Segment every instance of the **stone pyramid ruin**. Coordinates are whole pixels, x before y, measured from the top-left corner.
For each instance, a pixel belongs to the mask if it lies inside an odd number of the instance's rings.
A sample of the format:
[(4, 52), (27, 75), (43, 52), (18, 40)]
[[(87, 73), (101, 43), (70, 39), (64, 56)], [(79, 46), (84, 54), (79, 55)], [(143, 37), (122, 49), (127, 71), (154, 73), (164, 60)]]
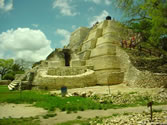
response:
[[(102, 85), (112, 85), (124, 83), (125, 84), (143, 84), (151, 82), (154, 86), (154, 83), (157, 84), (154, 77), (161, 79), (157, 75), (155, 76), (148, 72), (139, 71), (132, 65), (128, 55), (121, 47), (120, 42), (122, 38), (126, 37), (127, 34), (121, 34), (124, 29), (120, 23), (113, 20), (107, 19), (99, 23), (96, 23), (93, 27), (89, 28), (85, 27), (81, 27), (76, 30), (71, 34), (69, 44), (61, 49), (57, 48), (50, 54), (48, 56), (45, 60), (41, 61), (29, 71), (22, 75), (18, 75), (14, 81), (8, 86), (10, 90), (15, 89), (17, 85), (22, 85), (22, 89), (31, 88), (33, 87), (41, 89), (59, 89), (64, 86), (68, 88), (74, 88), (91, 86)], [(164, 78), (160, 84), (161, 87), (163, 83)], [(152, 77), (149, 80), (148, 76)]]

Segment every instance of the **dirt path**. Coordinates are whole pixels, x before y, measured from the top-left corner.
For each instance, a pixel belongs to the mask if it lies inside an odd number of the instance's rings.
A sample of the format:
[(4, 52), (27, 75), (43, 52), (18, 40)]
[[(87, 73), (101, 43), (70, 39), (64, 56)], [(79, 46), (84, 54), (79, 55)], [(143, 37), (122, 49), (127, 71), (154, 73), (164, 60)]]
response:
[[(58, 123), (66, 122), (72, 120), (76, 120), (77, 118), (77, 116), (81, 116), (83, 120), (84, 119), (93, 118), (97, 116), (103, 117), (110, 116), (115, 113), (125, 113), (123, 112), (130, 113), (130, 112), (137, 113), (143, 113), (141, 112), (145, 111), (149, 109), (145, 106), (141, 106), (143, 107), (132, 107), (120, 109), (116, 109), (102, 110), (92, 110), (80, 111), (76, 113), (67, 114), (66, 112), (56, 112), (57, 114), (57, 116), (52, 118), (46, 119), (42, 119), (41, 117), (40, 121), (41, 119), (41, 125), (54, 125)], [(162, 105), (160, 106), (154, 106), (153, 109), (159, 109), (166, 110), (167, 112), (167, 105)]]
[(47, 113), (47, 110), (41, 109), (43, 108), (32, 107), (32, 105), (28, 104), (12, 104), (2, 103), (4, 104), (0, 104), (0, 118), (6, 117), (5, 118), (11, 117), (13, 118), (28, 117), (33, 117), (45, 114)]

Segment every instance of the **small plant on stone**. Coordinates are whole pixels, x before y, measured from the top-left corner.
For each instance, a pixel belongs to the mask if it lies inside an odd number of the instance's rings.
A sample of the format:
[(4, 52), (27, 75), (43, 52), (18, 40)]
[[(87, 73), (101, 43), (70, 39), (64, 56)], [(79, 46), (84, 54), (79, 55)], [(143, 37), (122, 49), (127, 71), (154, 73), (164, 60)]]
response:
[(65, 113), (70, 114), (72, 112), (69, 110)]
[(111, 115), (115, 117), (121, 115), (119, 113), (115, 113)]
[(77, 116), (77, 119), (81, 119), (82, 117), (81, 116)]
[(54, 117), (58, 114), (55, 113), (53, 114), (47, 114), (42, 117), (45, 119), (47, 119), (51, 117)]

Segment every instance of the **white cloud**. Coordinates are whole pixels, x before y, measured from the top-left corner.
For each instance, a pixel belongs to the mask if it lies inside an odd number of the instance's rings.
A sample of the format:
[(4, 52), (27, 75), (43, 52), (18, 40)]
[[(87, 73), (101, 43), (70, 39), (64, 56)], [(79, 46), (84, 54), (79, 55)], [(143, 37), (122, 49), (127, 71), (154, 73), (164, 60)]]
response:
[(5, 58), (13, 58), (17, 59), (19, 58), (24, 59), (28, 61), (38, 61), (46, 58), (48, 55), (52, 50), (51, 46), (50, 48), (50, 43), (52, 43), (48, 40), (43, 32), (39, 30), (34, 30), (27, 28), (19, 28), (15, 30), (12, 29), (7, 31), (0, 34), (0, 42), (1, 46), (0, 47), (1, 53), (4, 57)]
[(109, 5), (113, 2), (110, 0), (105, 0), (105, 4), (108, 5)]
[(93, 2), (97, 4), (101, 3), (101, 0), (92, 0)]
[(68, 31), (64, 29), (58, 29), (56, 30), (56, 34), (57, 34), (63, 37), (63, 40), (60, 41), (62, 45), (63, 46), (68, 44), (69, 42), (70, 34), (72, 34)]
[(104, 20), (105, 20), (105, 18), (110, 14), (105, 10), (104, 10), (99, 14), (101, 15), (95, 16), (94, 16), (90, 19), (89, 26), (93, 26), (97, 21), (100, 22)]
[(70, 4), (72, 0), (54, 0), (53, 4), (53, 8), (58, 8), (60, 11), (60, 13), (66, 16), (74, 16), (78, 14), (80, 13), (74, 12), (75, 8), (75, 7), (70, 5)]
[(39, 26), (39, 24), (32, 24), (33, 27), (38, 28)]
[(7, 12), (13, 9), (13, 0), (7, 0), (9, 1), (5, 0), (0, 0), (0, 10), (5, 11), (3, 12)]
[(112, 2), (112, 0), (85, 0), (85, 2), (92, 2), (96, 4), (99, 4), (104, 3), (106, 5), (110, 5)]

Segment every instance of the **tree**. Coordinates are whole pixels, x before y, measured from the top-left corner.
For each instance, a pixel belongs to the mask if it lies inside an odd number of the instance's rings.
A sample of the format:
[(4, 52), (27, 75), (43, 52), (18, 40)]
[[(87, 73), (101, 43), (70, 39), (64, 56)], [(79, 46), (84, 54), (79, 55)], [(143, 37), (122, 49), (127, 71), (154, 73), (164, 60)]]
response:
[(136, 30), (137, 30), (144, 36), (146, 41), (151, 43), (154, 46), (160, 49), (161, 48), (163, 48), (161, 42), (161, 36), (166, 35), (167, 35), (167, 1), (165, 0), (115, 0), (115, 4), (116, 3), (118, 7), (120, 7), (123, 11), (127, 20), (126, 23), (131, 27)]
[(2, 79), (3, 77), (3, 76), (12, 70), (12, 66), (14, 61), (12, 60), (14, 59), (5, 59), (7, 60), (3, 59), (0, 59), (0, 72)]
[(24, 72), (24, 68), (20, 65), (15, 63), (15, 64), (12, 65), (12, 71), (16, 74), (23, 74)]
[(17, 64), (14, 64), (14, 60), (12, 59), (0, 59), (0, 72), (2, 79), (9, 80), (14, 80), (15, 75), (18, 74), (23, 74), (24, 73), (24, 69), (21, 65)]

